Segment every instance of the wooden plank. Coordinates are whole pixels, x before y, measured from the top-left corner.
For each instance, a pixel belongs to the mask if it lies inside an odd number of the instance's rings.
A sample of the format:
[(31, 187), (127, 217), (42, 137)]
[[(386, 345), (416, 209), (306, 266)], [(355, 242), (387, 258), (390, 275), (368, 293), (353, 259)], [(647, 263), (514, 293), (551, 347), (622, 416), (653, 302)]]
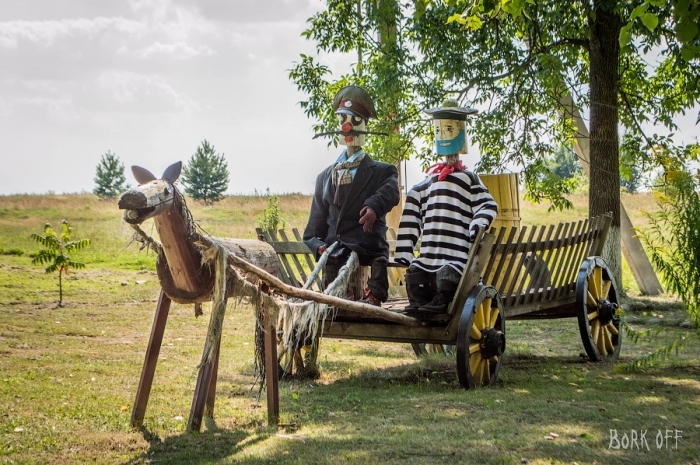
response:
[[(315, 257), (313, 253), (304, 245), (308, 251), (303, 254), (304, 259), (309, 267), (312, 271), (315, 267)], [(321, 280), (318, 276), (313, 280), (317, 287), (316, 290), (322, 292), (324, 288)], [(292, 229), (293, 234), (297, 241), (303, 243), (303, 239), (302, 236), (297, 228)]]
[(587, 248), (585, 242), (586, 234), (590, 234), (592, 224), (590, 219), (584, 220), (582, 228), (584, 240), (579, 240), (573, 244), (573, 246), (569, 254), (569, 258), (565, 265), (563, 280), (561, 285), (557, 290), (554, 297), (557, 298), (562, 297), (570, 292), (571, 287), (570, 284), (576, 282), (577, 271), (580, 267), (581, 262), (580, 258), (582, 251), (586, 252)]
[(569, 236), (569, 227), (573, 233), (573, 223), (568, 222), (563, 224), (563, 230), (557, 245), (556, 252), (552, 258), (552, 262), (550, 280), (546, 290), (542, 295), (541, 301), (547, 300), (550, 295), (561, 270), (561, 266), (569, 243), (571, 239)]
[[(300, 283), (296, 276), (295, 277), (294, 271), (287, 257), (287, 254), (278, 252), (278, 257), (282, 266), (285, 270), (287, 274), (289, 280), (289, 284), (296, 287), (302, 287), (304, 283)], [(278, 240), (276, 233), (273, 231), (269, 231), (271, 238), (276, 242), (283, 242)]]
[[(207, 361), (200, 366), (197, 380), (195, 388), (187, 428), (187, 432), (196, 431), (200, 431), (203, 414), (206, 401), (209, 391), (210, 384), (212, 377), (214, 363), (211, 361)], [(207, 339), (204, 346), (203, 353), (206, 354), (209, 350), (209, 343)]]
[(517, 243), (521, 241), (523, 236), (524, 236), (526, 227), (520, 229), (520, 233), (517, 241), (513, 242), (513, 237), (519, 229), (515, 227), (512, 227), (506, 243), (505, 244), (501, 243), (497, 244), (492, 250), (493, 255), (499, 255), (498, 265), (494, 273), (494, 282), (490, 283), (498, 290), (503, 298), (503, 291), (505, 287), (505, 282), (506, 280), (502, 273), (503, 266), (507, 267), (506, 263), (508, 255), (512, 253), (517, 247)]
[(214, 411), (216, 390), (218, 374), (219, 361), (220, 349), (221, 342), (219, 339), (217, 346), (217, 350), (213, 368), (208, 393), (205, 404), (204, 411), (204, 416), (211, 418), (215, 417), (214, 416)]
[(528, 240), (524, 242), (519, 241), (518, 247), (516, 249), (507, 272), (507, 276), (510, 276), (510, 269), (519, 255), (518, 264), (515, 269), (519, 271), (510, 279), (510, 285), (505, 293), (504, 306), (512, 307), (516, 297), (513, 293), (517, 280), (517, 278), (521, 269), (525, 258), (525, 254), (521, 252), (532, 239), (538, 228), (535, 225), (531, 230)]
[(575, 241), (579, 234), (584, 231), (588, 224), (588, 220), (579, 220), (574, 235), (565, 254), (561, 275), (557, 283), (553, 283), (554, 290), (550, 298), (554, 299), (558, 298), (561, 293), (562, 288), (566, 286), (567, 279), (570, 279), (570, 265), (573, 261), (573, 256), (577, 244)]
[(280, 280), (286, 284), (290, 285), (294, 285), (291, 281), (287, 271), (282, 264), (281, 260), (279, 258), (279, 251), (275, 244), (279, 244), (278, 241), (273, 241), (273, 240), (268, 231), (264, 231), (259, 228), (255, 228), (259, 238), (270, 244), (278, 255), (278, 261), (280, 262), (280, 266), (278, 272), (278, 276)]
[[(300, 277), (301, 286), (308, 280), (307, 275), (302, 264), (299, 260), (298, 256), (295, 254), (291, 254), (290, 257), (293, 263), (296, 268), (298, 274), (294, 275)], [(284, 230), (279, 230), (278, 232), (280, 236), (284, 241), (288, 243), (290, 242)], [(312, 267), (310, 271), (314, 269)]]
[(151, 330), (135, 400), (131, 418), (131, 426), (138, 427), (142, 426), (156, 368), (165, 328), (170, 308), (171, 300), (161, 288)]
[[(507, 294), (505, 295), (513, 298), (510, 303), (510, 306), (513, 307), (517, 305), (523, 296), (525, 284), (528, 278), (528, 274), (525, 266), (525, 262), (530, 255), (524, 252), (520, 254), (520, 262), (517, 269), (518, 270), (518, 274), (514, 276)], [(542, 236), (547, 229), (547, 226), (541, 225), (543, 226), (533, 226), (532, 231), (530, 231), (530, 240), (521, 248), (526, 249), (529, 243), (532, 243), (532, 238), (538, 229), (540, 231), (534, 243), (540, 243)], [(534, 249), (529, 253), (533, 255), (537, 254), (538, 250)], [(520, 276), (520, 280), (516, 279)]]
[[(492, 249), (491, 253), (489, 254), (488, 261), (483, 274), (486, 284), (493, 284), (490, 281), (491, 272), (494, 266), (497, 256), (500, 256), (497, 252), (499, 243), (501, 244), (503, 237), (508, 229), (512, 230), (511, 231), (511, 238), (517, 228), (513, 227), (501, 227), (498, 231), (495, 241), (495, 245)], [(491, 228), (490, 234), (493, 235), (495, 234), (495, 228)]]
[(550, 288), (545, 296), (545, 300), (553, 299), (555, 294), (556, 289), (560, 286), (564, 278), (566, 267), (565, 262), (569, 259), (569, 255), (573, 249), (574, 238), (583, 225), (582, 221), (574, 222), (569, 223), (569, 229), (566, 237), (561, 256), (558, 263), (556, 272), (551, 284)]
[[(549, 270), (550, 266), (551, 258), (556, 248), (557, 238), (561, 231), (563, 225), (559, 223), (552, 241), (552, 246), (544, 249), (540, 253), (541, 257), (537, 267), (531, 275), (530, 288), (534, 291), (531, 293), (527, 293), (520, 303), (525, 305), (540, 301), (546, 289), (547, 284), (545, 282), (551, 274)], [(556, 225), (551, 224), (548, 230), (546, 242), (548, 244)]]
[[(552, 246), (539, 253), (541, 257), (535, 268), (531, 273), (531, 288), (535, 291), (527, 296), (522, 303), (526, 305), (533, 303), (540, 302), (551, 284), (551, 271), (555, 263), (553, 259), (554, 254), (559, 251), (560, 236), (563, 227), (563, 223), (559, 223), (552, 239)], [(554, 225), (551, 225), (548, 236), (553, 232)]]
[(277, 332), (276, 323), (270, 314), (270, 309), (264, 309), (263, 319), (264, 335), (265, 361), (266, 394), (267, 398), (268, 418), (268, 425), (278, 425), (279, 421), (279, 413), (280, 409), (279, 405), (278, 368), (277, 341)]

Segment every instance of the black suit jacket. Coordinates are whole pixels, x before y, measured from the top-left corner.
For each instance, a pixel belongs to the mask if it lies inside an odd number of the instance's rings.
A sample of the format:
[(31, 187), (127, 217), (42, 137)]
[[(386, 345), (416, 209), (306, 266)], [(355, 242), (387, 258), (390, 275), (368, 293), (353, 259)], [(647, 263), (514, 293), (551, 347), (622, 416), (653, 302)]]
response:
[[(338, 241), (357, 253), (363, 262), (369, 259), (381, 256), (389, 257), (389, 247), (386, 238), (386, 213), (399, 203), (398, 171), (395, 165), (374, 161), (367, 154), (357, 169), (344, 205), (340, 208), (333, 203), (334, 191), (332, 184), (332, 173), (335, 162), (317, 176), (309, 219), (302, 239), (318, 259), (318, 247), (322, 245), (330, 245)], [(366, 205), (376, 211), (377, 217), (371, 232), (364, 232), (363, 227), (359, 222), (361, 209)]]

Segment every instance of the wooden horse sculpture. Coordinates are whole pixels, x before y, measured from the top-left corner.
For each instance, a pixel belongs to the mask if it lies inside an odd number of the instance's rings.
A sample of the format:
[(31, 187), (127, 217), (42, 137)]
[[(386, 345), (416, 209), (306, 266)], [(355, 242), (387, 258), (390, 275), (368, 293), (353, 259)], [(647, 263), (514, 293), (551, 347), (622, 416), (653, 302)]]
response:
[[(277, 275), (279, 264), (274, 249), (263, 241), (255, 240), (211, 238), (205, 236), (199, 232), (181, 195), (174, 184), (181, 172), (182, 162), (177, 162), (167, 168), (160, 179), (147, 170), (138, 166), (132, 166), (132, 171), (139, 186), (124, 193), (119, 200), (119, 208), (125, 210), (123, 219), (133, 227), (149, 247), (157, 251), (157, 271), (162, 289), (158, 302), (131, 419), (132, 426), (142, 426), (171, 301), (183, 304), (195, 303), (195, 314), (201, 313), (201, 303), (211, 301), (216, 277), (212, 264), (203, 258), (203, 244), (216, 244), (224, 249), (225, 253), (239, 257), (273, 275)], [(188, 422), (188, 430), (200, 430), (203, 412), (212, 417), (214, 403), (219, 355), (220, 338), (213, 342), (208, 338), (203, 352), (214, 356), (208, 358), (203, 356)], [(235, 272), (227, 277), (223, 304), (225, 310), (225, 297), (233, 295), (243, 295), (240, 276)], [(141, 231), (139, 224), (152, 217), (161, 243), (156, 242)]]

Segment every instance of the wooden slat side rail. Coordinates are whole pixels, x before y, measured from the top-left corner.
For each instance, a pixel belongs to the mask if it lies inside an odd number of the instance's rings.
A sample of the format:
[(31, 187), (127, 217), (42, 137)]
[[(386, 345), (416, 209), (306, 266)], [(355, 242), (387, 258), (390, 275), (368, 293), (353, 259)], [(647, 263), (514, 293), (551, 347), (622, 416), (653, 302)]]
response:
[(572, 236), (573, 238), (576, 223), (571, 222), (564, 224), (560, 246), (557, 251), (557, 252), (553, 258), (552, 266), (550, 268), (551, 273), (549, 287), (543, 294), (542, 301), (546, 301), (551, 295), (562, 273), (562, 265), (566, 254), (572, 242)]
[(530, 227), (529, 235), (525, 226), (520, 229), (517, 240), (513, 241), (517, 228), (503, 227), (499, 231), (491, 230), (497, 239), (484, 270), (484, 275), (494, 282), (487, 282), (498, 289), (506, 307), (512, 308), (518, 306), (536, 307), (538, 303), (554, 299), (568, 298), (574, 292), (579, 267), (585, 256), (600, 255), (610, 223), (610, 216), (604, 215), (594, 218), (556, 225)]
[(585, 222), (582, 220), (572, 225), (571, 230), (573, 234), (568, 241), (560, 262), (558, 265), (559, 269), (555, 280), (552, 284), (552, 288), (547, 295), (547, 299), (554, 299), (558, 293), (558, 289), (564, 284), (567, 277), (568, 264), (571, 260), (571, 253), (575, 246), (574, 238), (577, 237), (584, 228)]
[[(513, 294), (521, 268), (524, 262), (525, 256), (523, 252), (528, 242), (531, 242), (538, 228), (536, 227), (532, 227), (527, 241), (519, 241), (509, 267), (506, 271), (506, 277), (511, 276), (511, 269), (517, 258), (517, 268), (513, 269), (514, 274), (510, 280), (508, 287), (503, 287), (503, 291), (502, 295), (504, 306), (510, 306), (514, 303)], [(502, 291), (499, 288), (499, 293)]]
[[(302, 252), (302, 255), (307, 265), (309, 270), (313, 270), (315, 268), (315, 264), (314, 257), (311, 251), (303, 244), (306, 248), (307, 252)], [(297, 228), (293, 228), (292, 231), (295, 238), (298, 242), (303, 243), (303, 239), (301, 234)], [(319, 290), (323, 289), (323, 284), (319, 277), (317, 276), (314, 281), (314, 282)]]
[[(308, 278), (307, 274), (302, 265), (300, 261), (298, 256), (293, 253), (290, 257), (298, 275), (301, 279), (300, 280), (300, 284), (303, 285), (307, 282)], [(279, 235), (282, 239), (282, 240), (286, 242), (290, 242), (284, 230), (278, 230)], [(310, 272), (314, 269), (312, 268), (308, 271)]]

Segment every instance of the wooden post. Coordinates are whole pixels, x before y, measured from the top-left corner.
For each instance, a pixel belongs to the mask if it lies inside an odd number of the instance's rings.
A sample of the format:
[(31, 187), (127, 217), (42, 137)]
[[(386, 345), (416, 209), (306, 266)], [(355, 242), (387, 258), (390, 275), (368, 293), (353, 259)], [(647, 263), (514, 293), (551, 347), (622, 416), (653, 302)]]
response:
[(220, 341), (219, 341), (213, 368), (207, 397), (204, 410), (204, 414), (206, 417), (213, 418), (214, 414), (214, 408), (216, 391), (218, 372), (220, 353)]
[(158, 359), (170, 306), (171, 300), (161, 289), (155, 313), (150, 336), (145, 357), (131, 418), (131, 424), (134, 428), (142, 426)]
[[(196, 431), (200, 431), (205, 404), (209, 396), (210, 386), (214, 369), (215, 362), (207, 361), (200, 366), (198, 377), (194, 392), (187, 428), (187, 432)], [(209, 353), (209, 341), (207, 340), (204, 346), (203, 354)]]
[(263, 323), (264, 331), (265, 364), (266, 389), (268, 412), (268, 425), (278, 425), (279, 421), (279, 402), (278, 379), (278, 364), (277, 347), (276, 324), (272, 321), (269, 309), (264, 309)]

